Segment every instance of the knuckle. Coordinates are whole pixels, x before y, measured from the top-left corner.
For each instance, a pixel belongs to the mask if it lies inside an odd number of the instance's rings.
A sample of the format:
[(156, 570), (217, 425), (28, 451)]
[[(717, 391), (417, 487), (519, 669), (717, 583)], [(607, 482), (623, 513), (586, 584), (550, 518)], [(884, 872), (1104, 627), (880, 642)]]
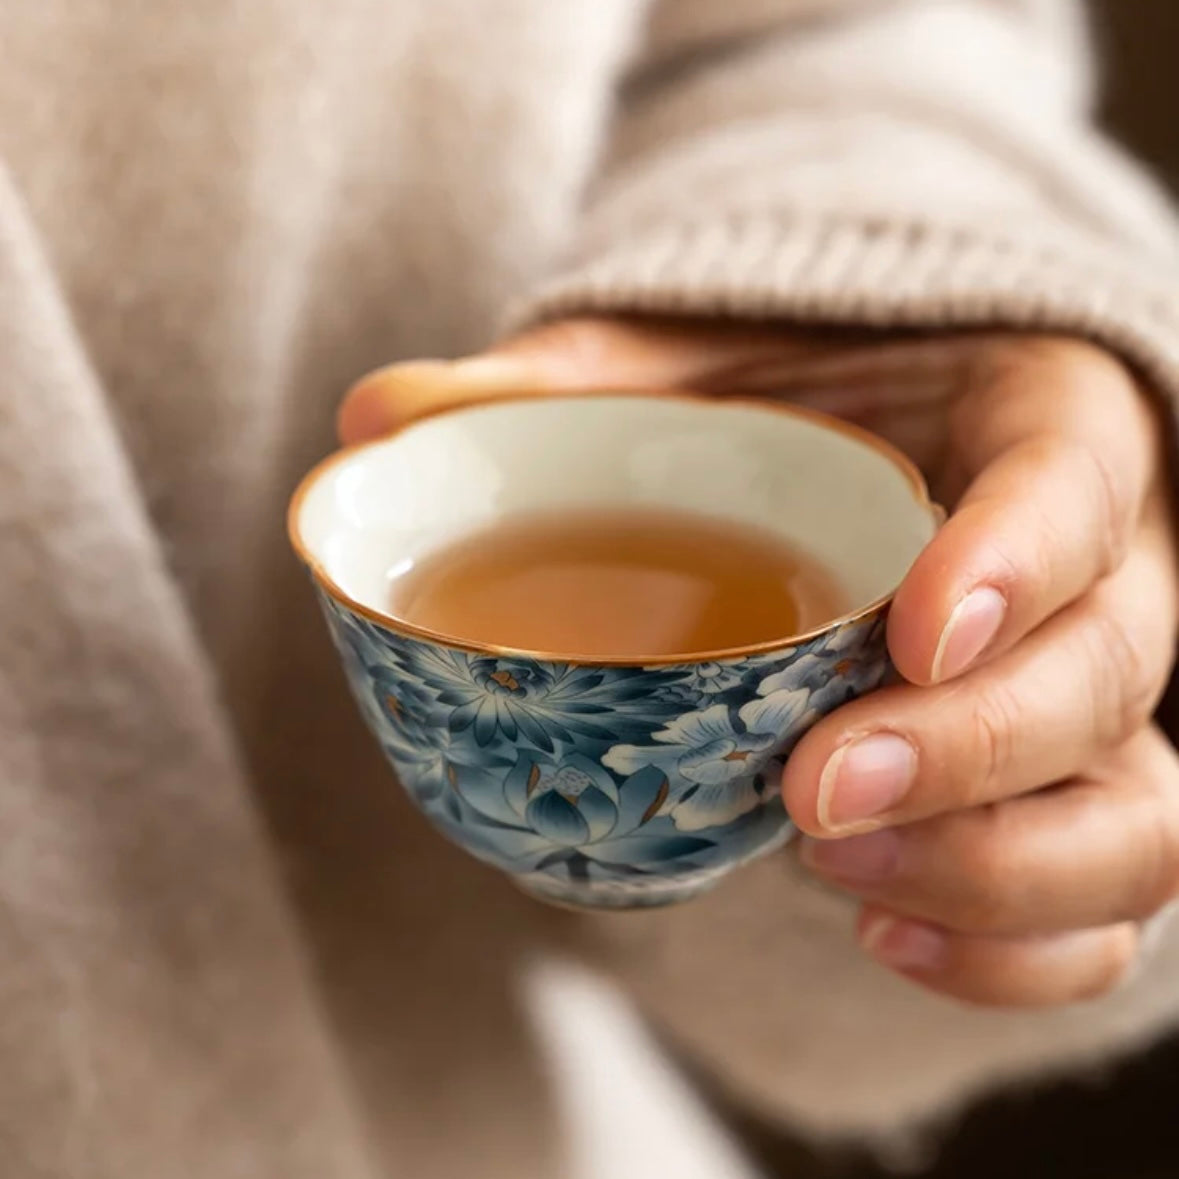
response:
[(987, 803), (995, 798), (1014, 756), (1021, 709), (1018, 702), (1001, 682), (996, 682), (978, 697), (970, 718), (971, 780), (967, 783), (965, 805)]
[(1052, 334), (1021, 334), (1009, 333), (993, 337), (987, 350), (980, 357), (975, 372), (979, 379), (992, 387), (1015, 383), (1024, 386), (1029, 380), (1047, 381), (1068, 387), (1074, 385), (1076, 376), (1086, 374), (1095, 358), (1105, 355), (1100, 349), (1079, 338)]
[(1088, 486), (1094, 498), (1094, 514), (1101, 532), (1101, 572), (1108, 575), (1125, 560), (1131, 540), (1134, 521), (1130, 506), (1131, 497), (1104, 456), (1092, 446), (1078, 443), (1072, 445), (1076, 453), (1076, 462), (1087, 471), (1082, 486)]
[(968, 361), (959, 377), (967, 394), (955, 401), (949, 412), (948, 437), (952, 450), (966, 458), (971, 466), (978, 465), (973, 461), (979, 454), (992, 453), (1010, 436), (1018, 435), (1026, 415), (1028, 378), (1034, 378), (1044, 363), (1037, 357), (1045, 343), (1041, 338), (1011, 334), (998, 334), (986, 338), (979, 348), (968, 354)]
[[(1131, 373), (1117, 357), (1086, 341), (1061, 335), (994, 338), (973, 371), (972, 394), (961, 399), (949, 420), (950, 439), (956, 451), (966, 456), (989, 455), (1035, 439), (1052, 450), (1052, 461), (1072, 487), (1083, 488), (1100, 533), (1103, 563), (1113, 569), (1125, 555), (1134, 528), (1141, 428), (1153, 433), (1150, 411)], [(1124, 424), (1112, 438), (1107, 423), (1111, 420)], [(1028, 396), (1034, 390), (1051, 390), (1052, 397)]]
[(1025, 394), (1029, 384), (1051, 387), (1065, 395), (1077, 396), (1102, 387), (1115, 375), (1124, 380), (1128, 374), (1119, 360), (1103, 348), (1079, 337), (1049, 334), (1010, 334), (994, 337), (989, 347), (979, 357), (974, 372), (976, 383), (994, 388), (1016, 385), (1020, 395)]
[(1165, 662), (1154, 657), (1143, 637), (1137, 634), (1123, 613), (1114, 608), (1103, 608), (1099, 601), (1085, 630), (1088, 648), (1089, 678), (1093, 694), (1093, 730), (1103, 744), (1114, 744), (1143, 728), (1150, 720), (1165, 689), (1168, 676)]
[(557, 320), (544, 326), (534, 338), (533, 347), (573, 368), (581, 367), (591, 373), (597, 370), (602, 360), (621, 333), (620, 326), (608, 320), (587, 317), (576, 317)]
[(965, 829), (954, 845), (953, 856), (959, 883), (951, 898), (946, 924), (964, 933), (981, 936), (1003, 935), (1017, 931), (1020, 925), (1020, 897), (1024, 895), (1026, 871), (1013, 850), (1016, 846), (1004, 821), (1002, 806), (978, 808), (964, 817)]
[(1025, 390), (1019, 381), (1010, 378), (999, 368), (993, 365), (982, 374), (976, 374), (971, 383), (972, 392), (954, 403), (949, 412), (947, 424), (947, 438), (951, 452), (964, 458), (968, 468), (975, 471), (981, 464), (982, 456), (998, 451), (1010, 435), (1018, 435), (1025, 412)]
[(1020, 337), (1013, 342), (1007, 353), (1007, 366), (1075, 396), (1106, 396), (1113, 383), (1132, 389), (1134, 382), (1129, 370), (1116, 355), (1102, 346), (1079, 337), (1049, 333), (1040, 335)]
[[(1060, 578), (1060, 566), (1075, 528), (1072, 520), (1063, 519), (1051, 499), (1034, 495), (1023, 497), (1016, 501), (1004, 499), (1011, 494), (1005, 489), (991, 504), (1002, 512), (999, 525), (992, 528), (986, 556), (995, 569), (995, 577), (1013, 585), (1021, 598), (1031, 602), (1043, 602), (1054, 597), (1053, 588)], [(1048, 471), (1061, 480), (1075, 478), (1076, 461), (1071, 454), (1072, 446), (1058, 439), (1039, 436), (1020, 440), (1009, 456), (1018, 459), (1024, 472), (1034, 479)]]
[(1045, 442), (1044, 462), (1059, 471), (1061, 479), (1071, 488), (1082, 489), (1089, 500), (1088, 506), (1097, 538), (1098, 574), (1104, 576), (1120, 566), (1129, 550), (1135, 524), (1132, 495), (1107, 458), (1093, 444), (1064, 436), (1056, 436)]

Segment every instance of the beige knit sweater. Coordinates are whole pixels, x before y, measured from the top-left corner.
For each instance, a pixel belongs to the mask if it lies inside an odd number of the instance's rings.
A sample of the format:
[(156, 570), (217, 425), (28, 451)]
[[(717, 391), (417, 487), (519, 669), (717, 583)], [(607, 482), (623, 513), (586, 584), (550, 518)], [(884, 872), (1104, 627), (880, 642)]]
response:
[(744, 1100), (813, 1134), (883, 1135), (940, 1113), (1002, 1080), (1120, 1053), (1179, 1018), (1179, 941), (1170, 941), (1130, 989), (1091, 1007), (1031, 1016), (963, 1011), (882, 975), (853, 951), (845, 904), (793, 878), (785, 861), (764, 862), (701, 902), (666, 913), (600, 918), (544, 911), (430, 833), (362, 734), (279, 522), (297, 475), (329, 446), (338, 393), (364, 369), (396, 358), (476, 349), (506, 320), (592, 307), (701, 311), (884, 325), (1010, 324), (1086, 332), (1125, 352), (1165, 389), (1179, 393), (1179, 240), (1161, 197), (1086, 126), (1091, 86), (1075, 11), (1063, 0), (191, 0), (11, 0), (0, 6), (0, 1160), (4, 1179), (357, 1179), (560, 1175), (559, 1135), (516, 988), (521, 966), (543, 951), (591, 959), (623, 983), (655, 1021)]

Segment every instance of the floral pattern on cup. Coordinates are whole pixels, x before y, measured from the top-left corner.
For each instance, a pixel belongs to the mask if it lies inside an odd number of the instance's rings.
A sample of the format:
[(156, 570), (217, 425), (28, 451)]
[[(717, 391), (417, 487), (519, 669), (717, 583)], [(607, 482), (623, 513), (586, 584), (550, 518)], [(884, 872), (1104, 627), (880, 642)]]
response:
[(656, 666), (598, 666), (471, 652), (401, 635), (320, 594), (329, 626), (366, 720), (413, 800), (442, 833), (481, 859), (509, 873), (526, 889), (548, 899), (579, 905), (628, 907), (677, 901), (707, 886), (730, 868), (781, 844), (791, 831), (776, 786), (786, 756), (811, 725), (844, 702), (879, 686), (888, 671), (882, 611), (839, 627), (803, 644), (741, 659)]

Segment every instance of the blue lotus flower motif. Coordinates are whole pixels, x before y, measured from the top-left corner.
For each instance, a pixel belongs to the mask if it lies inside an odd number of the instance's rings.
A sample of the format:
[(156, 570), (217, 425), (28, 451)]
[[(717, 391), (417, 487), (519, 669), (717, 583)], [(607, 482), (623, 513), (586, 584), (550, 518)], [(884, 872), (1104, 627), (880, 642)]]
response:
[(807, 690), (785, 690), (770, 693), (743, 706), (736, 715), (724, 704), (676, 718), (653, 736), (657, 746), (615, 745), (601, 758), (604, 765), (620, 774), (630, 774), (647, 767), (657, 767), (688, 787), (676, 792), (668, 813), (679, 830), (696, 831), (731, 823), (758, 806), (765, 796), (766, 785), (763, 772), (783, 747), (813, 720)]
[(463, 810), (454, 818), (461, 826), (464, 841), (487, 860), (515, 872), (561, 872), (577, 878), (608, 878), (623, 875), (659, 874), (701, 867), (697, 858), (716, 847), (711, 839), (679, 834), (663, 816), (670, 789), (666, 774), (649, 766), (619, 783), (597, 762), (576, 752), (553, 756), (523, 754), (507, 774), (494, 779), (459, 767), (453, 775), (454, 795)]
[(619, 816), (619, 792), (611, 777), (600, 765), (578, 754), (571, 754), (553, 765), (532, 761), (521, 798), (517, 781), (507, 791), (508, 800), (531, 829), (559, 844), (577, 846), (597, 842), (607, 837), (616, 827)]

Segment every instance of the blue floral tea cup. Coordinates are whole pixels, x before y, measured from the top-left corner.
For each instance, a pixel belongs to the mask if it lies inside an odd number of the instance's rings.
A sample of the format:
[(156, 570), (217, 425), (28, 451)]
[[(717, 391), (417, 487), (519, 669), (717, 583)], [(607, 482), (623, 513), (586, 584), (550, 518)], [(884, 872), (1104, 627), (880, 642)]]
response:
[[(783, 844), (792, 829), (776, 789), (784, 758), (817, 718), (879, 685), (889, 670), (883, 626), (890, 596), (938, 524), (921, 477), (905, 458), (868, 433), (806, 411), (770, 404), (666, 395), (602, 394), (503, 400), (429, 417), (386, 438), (334, 455), (308, 474), (292, 501), (289, 524), (293, 546), (311, 569), (331, 633), (362, 713), (404, 787), (439, 831), (540, 899), (577, 906), (627, 908), (675, 903), (702, 891), (744, 862)], [(675, 508), (773, 531), (824, 563), (858, 608), (818, 630), (738, 650), (687, 654), (664, 660), (584, 661), (565, 653), (494, 648), (423, 630), (386, 612), (391, 578), (424, 553), (541, 505), (548, 509)]]

